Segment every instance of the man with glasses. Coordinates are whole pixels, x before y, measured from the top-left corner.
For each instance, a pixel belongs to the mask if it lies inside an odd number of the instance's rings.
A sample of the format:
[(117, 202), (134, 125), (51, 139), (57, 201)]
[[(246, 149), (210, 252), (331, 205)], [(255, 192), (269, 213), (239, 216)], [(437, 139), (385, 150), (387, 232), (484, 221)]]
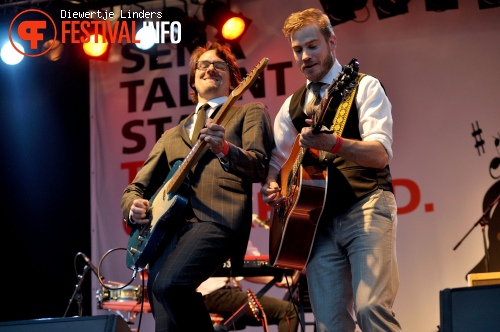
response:
[[(155, 320), (155, 331), (200, 332), (214, 330), (201, 294), (195, 290), (203, 281), (207, 279), (230, 258), (233, 264), (242, 264), (252, 224), (252, 183), (264, 181), (268, 167), (268, 162), (273, 144), (271, 122), (264, 104), (255, 102), (231, 107), (221, 124), (214, 124), (210, 118), (228, 98), (229, 92), (239, 84), (241, 77), (235, 58), (227, 47), (216, 43), (209, 43), (204, 47), (199, 47), (191, 54), (189, 80), (192, 90), (191, 97), (196, 106), (195, 111), (173, 128), (166, 131), (154, 146), (143, 166), (131, 184), (126, 187), (122, 199), (123, 215), (128, 226), (147, 224), (151, 198), (164, 181), (176, 162), (186, 157), (198, 139), (206, 142), (210, 149), (205, 151), (189, 173), (187, 188), (178, 194), (186, 199), (187, 203), (183, 210), (167, 220), (165, 234), (149, 262), (148, 294)], [(197, 134), (199, 122), (202, 129)]]

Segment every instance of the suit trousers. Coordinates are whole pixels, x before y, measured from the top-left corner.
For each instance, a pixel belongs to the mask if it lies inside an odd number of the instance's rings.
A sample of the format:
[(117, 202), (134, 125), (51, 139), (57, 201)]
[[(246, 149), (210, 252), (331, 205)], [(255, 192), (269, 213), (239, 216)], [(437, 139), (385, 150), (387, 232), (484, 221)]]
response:
[(202, 295), (195, 290), (201, 283), (213, 274), (228, 258), (230, 251), (234, 246), (233, 242), (236, 237), (229, 228), (212, 222), (195, 222), (177, 221), (171, 223), (161, 244), (157, 250), (157, 254), (151, 261), (149, 266), (148, 292), (155, 321), (155, 332), (214, 332), (210, 316), (204, 304)]

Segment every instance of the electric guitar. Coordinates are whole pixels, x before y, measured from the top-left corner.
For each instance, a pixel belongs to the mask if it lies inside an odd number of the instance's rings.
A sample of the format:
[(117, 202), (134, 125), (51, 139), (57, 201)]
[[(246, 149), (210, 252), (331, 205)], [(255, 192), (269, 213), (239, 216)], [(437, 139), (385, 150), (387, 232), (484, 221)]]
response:
[[(317, 226), (325, 205), (327, 183), (328, 185), (327, 170), (318, 164), (319, 150), (303, 148), (299, 145), (300, 133), (296, 138), (289, 156), (280, 172), (279, 184), (281, 189), (281, 196), (286, 198), (281, 206), (272, 210), (269, 243), (269, 253), (271, 266), (301, 270), (307, 264), (316, 232)], [(324, 117), (331, 103), (337, 107), (357, 83), (356, 79), (358, 75), (359, 64), (356, 59), (352, 59), (348, 66), (343, 67), (342, 71), (334, 81), (328, 86), (319, 106), (319, 111), (313, 118), (312, 128), (314, 133), (321, 133)]]
[[(141, 271), (147, 265), (158, 245), (161, 241), (165, 233), (166, 223), (168, 218), (173, 215), (182, 212), (188, 202), (187, 198), (180, 194), (190, 187), (186, 178), (193, 166), (198, 162), (202, 155), (206, 150), (206, 142), (198, 140), (184, 160), (175, 163), (161, 186), (150, 200), (150, 208), (148, 211), (148, 217), (150, 223), (143, 225), (134, 225), (131, 231), (128, 243), (128, 254), (126, 258), (126, 264), (129, 269)], [(252, 71), (248, 73), (239, 85), (230, 93), (229, 97), (219, 110), (212, 123), (220, 124), (223, 120), (232, 106), (242, 95), (246, 90), (252, 86), (267, 65), (269, 58), (263, 58), (255, 67)]]
[(268, 325), (267, 318), (263, 309), (258, 299), (253, 292), (249, 289), (248, 290), (248, 300), (249, 306), (252, 312), (252, 313), (257, 320), (258, 321), (262, 323), (263, 328), (264, 332), (268, 332)]

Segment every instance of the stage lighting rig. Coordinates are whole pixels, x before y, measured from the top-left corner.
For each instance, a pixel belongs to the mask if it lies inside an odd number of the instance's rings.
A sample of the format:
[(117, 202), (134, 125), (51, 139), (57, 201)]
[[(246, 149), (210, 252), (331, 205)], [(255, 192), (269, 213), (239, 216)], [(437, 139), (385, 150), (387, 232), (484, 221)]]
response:
[(451, 9), (458, 9), (458, 0), (427, 0), (425, 1), (426, 7), (426, 11), (433, 11), (440, 12)]
[(408, 7), (407, 5), (410, 0), (373, 0), (373, 5), (375, 8), (379, 19), (383, 19), (391, 17), (408, 13)]
[(479, 9), (486, 9), (498, 7), (500, 6), (500, 0), (480, 0), (478, 1), (479, 7)]
[(325, 13), (329, 17), (331, 25), (333, 26), (352, 20), (356, 19), (355, 11), (364, 8), (366, 5), (368, 0), (346, 0), (342, 1), (324, 0), (320, 0)]
[(247, 29), (251, 22), (251, 20), (241, 14), (238, 14), (231, 11), (228, 4), (217, 0), (207, 0), (203, 6), (203, 15), (206, 23), (214, 27), (218, 30), (218, 38), (228, 42), (232, 42), (240, 40), (247, 30)]
[(83, 51), (91, 58), (97, 60), (102, 60), (107, 61), (109, 54), (110, 46), (108, 42), (104, 40), (103, 35), (99, 34), (91, 34), (88, 41), (82, 44)]

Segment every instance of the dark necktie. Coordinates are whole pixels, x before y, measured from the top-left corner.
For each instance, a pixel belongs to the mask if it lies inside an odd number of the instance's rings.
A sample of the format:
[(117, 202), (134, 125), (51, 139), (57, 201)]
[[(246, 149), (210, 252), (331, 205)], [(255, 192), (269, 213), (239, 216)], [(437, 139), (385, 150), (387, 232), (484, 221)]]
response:
[(309, 117), (313, 118), (312, 117), (318, 110), (318, 106), (320, 103), (322, 98), (320, 93), (322, 85), (326, 85), (326, 83), (318, 82), (312, 82), (308, 85), (308, 89), (312, 92), (314, 96), (313, 97), (308, 103), (306, 107), (306, 113)]
[(191, 139), (193, 145), (195, 144), (197, 140), (201, 130), (202, 129), (204, 128), (206, 119), (206, 112), (210, 107), (211, 106), (207, 103), (206, 103), (200, 107), (198, 111), (197, 119), (194, 127), (193, 132)]

